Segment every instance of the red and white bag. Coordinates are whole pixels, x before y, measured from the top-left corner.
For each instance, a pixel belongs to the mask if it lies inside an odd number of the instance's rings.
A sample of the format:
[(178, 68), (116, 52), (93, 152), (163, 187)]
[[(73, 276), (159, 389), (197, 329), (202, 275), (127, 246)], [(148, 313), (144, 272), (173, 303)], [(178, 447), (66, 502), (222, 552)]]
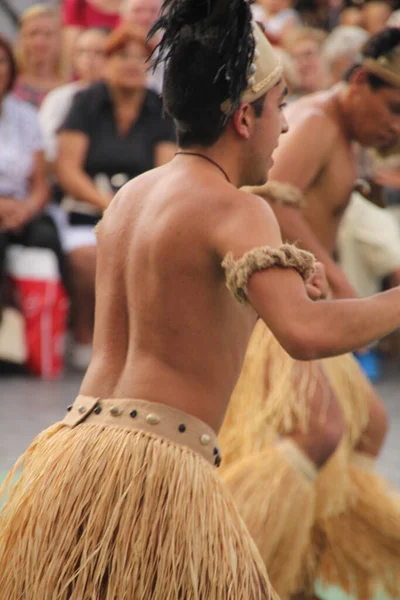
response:
[(27, 365), (30, 372), (35, 375), (48, 379), (57, 379), (64, 373), (65, 344), (69, 306), (68, 297), (60, 277), (57, 259), (54, 253), (50, 249), (36, 248), (13, 245), (7, 250), (7, 270), (16, 302), (24, 318), (27, 349)]

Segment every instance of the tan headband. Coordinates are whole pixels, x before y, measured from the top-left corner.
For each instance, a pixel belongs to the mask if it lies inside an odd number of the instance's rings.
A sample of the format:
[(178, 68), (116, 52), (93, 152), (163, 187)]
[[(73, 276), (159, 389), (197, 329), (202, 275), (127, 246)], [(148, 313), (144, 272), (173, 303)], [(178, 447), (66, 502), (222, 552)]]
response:
[[(282, 77), (283, 69), (278, 57), (260, 26), (254, 21), (253, 28), (255, 43), (255, 60), (251, 66), (248, 82), (248, 87), (243, 94), (241, 102), (252, 103), (259, 99), (277, 84)], [(232, 105), (230, 100), (226, 100), (221, 106), (221, 110), (226, 114), (230, 112)]]
[(391, 53), (386, 56), (381, 56), (376, 59), (370, 58), (365, 59), (362, 64), (366, 70), (378, 76), (389, 84), (400, 88), (400, 46), (397, 46)]

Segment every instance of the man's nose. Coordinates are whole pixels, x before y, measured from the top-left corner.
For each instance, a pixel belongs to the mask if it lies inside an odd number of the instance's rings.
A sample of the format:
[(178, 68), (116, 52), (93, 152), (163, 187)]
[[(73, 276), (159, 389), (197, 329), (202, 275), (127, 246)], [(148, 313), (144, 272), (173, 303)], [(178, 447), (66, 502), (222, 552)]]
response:
[(284, 113), (282, 113), (281, 120), (281, 133), (283, 134), (287, 133), (289, 129), (289, 125)]

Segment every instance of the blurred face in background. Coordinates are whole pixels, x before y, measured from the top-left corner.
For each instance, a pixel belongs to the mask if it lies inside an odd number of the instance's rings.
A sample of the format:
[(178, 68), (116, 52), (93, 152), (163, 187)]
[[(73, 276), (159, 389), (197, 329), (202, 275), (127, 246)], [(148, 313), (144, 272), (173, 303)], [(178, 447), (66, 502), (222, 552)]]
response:
[(298, 77), (300, 89), (307, 93), (310, 93), (324, 89), (327, 82), (327, 70), (324, 59), (322, 55), (320, 46), (315, 40), (305, 38), (297, 41), (291, 46), (290, 51)]
[(147, 59), (149, 54), (147, 49), (141, 42), (134, 40), (130, 40), (120, 49), (114, 52), (107, 60), (106, 69), (107, 79), (113, 87), (128, 91), (132, 91), (136, 89), (142, 89), (146, 87), (148, 76), (146, 70), (148, 67)]
[(88, 29), (80, 34), (76, 42), (74, 50), (74, 70), (79, 80), (89, 83), (100, 80), (104, 76), (105, 54), (105, 42), (107, 38), (107, 34), (97, 29)]
[(386, 27), (387, 22), (392, 13), (392, 9), (389, 3), (382, 1), (372, 1), (365, 4), (362, 9), (362, 23), (364, 28), (372, 35), (382, 32)]
[(162, 3), (161, 0), (127, 0), (123, 8), (123, 18), (126, 23), (130, 24), (139, 25), (147, 31), (149, 31), (152, 26), (158, 18)]
[(22, 23), (20, 34), (20, 47), (23, 61), (25, 65), (45, 63), (47, 61), (51, 64), (57, 63), (60, 55), (61, 41), (61, 34), (60, 21), (56, 15), (46, 14), (32, 16)]
[(352, 125), (356, 139), (363, 145), (384, 151), (395, 145), (399, 141), (400, 135), (400, 89), (388, 86), (373, 90), (368, 82), (366, 70), (362, 69), (353, 75), (350, 82), (351, 114)]

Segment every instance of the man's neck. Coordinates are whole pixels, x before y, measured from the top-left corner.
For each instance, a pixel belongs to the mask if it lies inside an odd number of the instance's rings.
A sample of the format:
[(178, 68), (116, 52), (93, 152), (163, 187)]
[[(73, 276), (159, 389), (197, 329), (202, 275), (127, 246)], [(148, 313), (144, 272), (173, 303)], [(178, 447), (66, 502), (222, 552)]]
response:
[(224, 175), (230, 183), (236, 187), (241, 187), (239, 162), (230, 150), (228, 151), (225, 144), (221, 144), (219, 141), (211, 147), (207, 148), (199, 146), (192, 146), (188, 148), (179, 149), (180, 152), (194, 154), (202, 156), (211, 163), (214, 163), (214, 169), (220, 169), (221, 175)]

